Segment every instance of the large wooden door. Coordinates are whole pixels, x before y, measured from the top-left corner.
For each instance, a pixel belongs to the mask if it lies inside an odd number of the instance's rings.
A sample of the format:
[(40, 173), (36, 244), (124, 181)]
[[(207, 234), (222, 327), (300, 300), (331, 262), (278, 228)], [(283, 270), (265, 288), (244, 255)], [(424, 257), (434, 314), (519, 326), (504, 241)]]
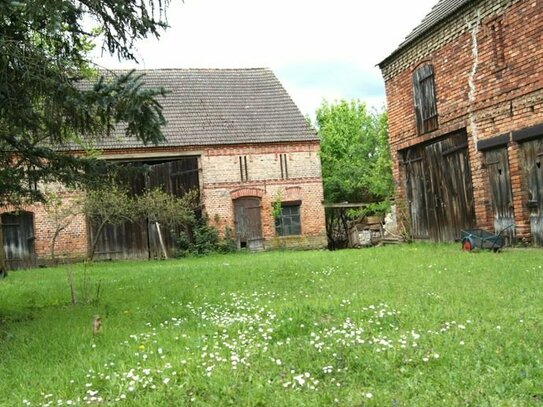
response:
[(262, 236), (261, 216), (260, 203), (260, 199), (251, 197), (249, 198), (241, 198), (234, 201), (235, 215), (236, 237), (241, 247), (249, 247), (253, 244), (257, 246), (261, 244)]
[[(117, 225), (106, 225), (98, 238), (94, 255), (94, 259), (113, 259), (117, 260), (122, 259), (145, 259), (149, 258), (147, 228), (147, 222), (141, 219), (133, 222), (127, 221)], [(99, 225), (99, 221), (94, 219), (89, 222), (89, 239), (91, 245), (94, 241)]]
[(407, 153), (408, 159), (404, 161), (405, 167), (404, 175), (409, 212), (411, 220), (411, 234), (416, 239), (430, 239), (430, 222), (435, 221), (433, 207), (428, 200), (431, 194), (428, 176), (423, 160), (422, 150), (412, 150)]
[(492, 207), (493, 208), (494, 228), (495, 233), (502, 233), (510, 245), (514, 238), (515, 233), (514, 220), (514, 210), (511, 183), (507, 149), (505, 146), (493, 149), (483, 152), (484, 158), (484, 165), (488, 175)]
[(403, 152), (404, 174), (405, 186), (411, 220), (413, 237), (419, 239), (429, 239), (437, 241), (453, 241), (460, 237), (460, 231), (474, 226), (475, 220), (472, 185), (467, 146), (467, 136), (465, 132), (458, 132), (428, 144), (421, 144)]
[[(104, 227), (97, 240), (94, 258), (102, 260), (109, 259), (148, 259), (148, 247), (147, 224), (145, 219), (139, 219), (133, 222), (127, 221), (114, 225), (109, 224)], [(136, 173), (121, 182), (130, 195), (137, 195), (143, 192), (145, 188), (145, 179), (143, 173)], [(94, 242), (98, 228), (100, 224), (99, 219), (91, 219), (88, 223), (89, 247)]]
[[(150, 190), (158, 188), (176, 197), (181, 197), (190, 190), (199, 188), (198, 167), (198, 161), (197, 157), (185, 157), (181, 159), (154, 164), (150, 168), (146, 182), (146, 188)], [(166, 225), (157, 226), (156, 222), (148, 222), (148, 226), (149, 258), (160, 258), (162, 254), (159, 231), (161, 235), (163, 244), (168, 256), (174, 256), (178, 245), (178, 241), (181, 231), (180, 227), (171, 228)]]
[[(156, 224), (145, 219), (139, 219), (133, 222), (126, 221), (119, 225), (107, 225), (99, 237), (95, 254), (95, 259), (110, 259), (149, 258), (160, 257), (162, 252)], [(149, 171), (145, 174), (140, 172), (134, 174), (128, 179), (123, 182), (131, 195), (139, 195), (144, 191), (159, 188), (179, 198), (190, 189), (199, 189), (198, 157), (184, 157), (179, 159), (159, 162), (137, 163), (135, 165), (147, 165)], [(160, 230), (166, 251), (171, 257), (175, 253), (180, 230), (171, 230), (166, 225), (161, 225)], [(97, 223), (91, 221), (89, 229), (89, 240), (93, 241), (97, 228)]]
[(538, 139), (525, 142), (521, 144), (521, 166), (523, 177), (523, 185), (527, 192), (527, 200), (526, 204), (530, 212), (530, 225), (532, 238), (532, 242), (538, 246), (543, 246), (543, 170), (542, 166), (543, 156), (543, 137)]
[(1, 216), (1, 224), (3, 235), (3, 248), (7, 265), (10, 269), (25, 268), (35, 266), (33, 214), (30, 212), (17, 212), (15, 213), (3, 213)]
[(475, 226), (475, 212), (471, 172), (470, 168), (466, 132), (461, 132), (443, 140), (441, 147), (441, 156), (443, 160), (441, 179), (442, 182), (441, 187), (444, 205), (443, 210), (445, 214), (447, 224), (450, 225), (448, 229), (443, 236), (443, 241), (452, 241), (460, 238), (461, 230), (473, 227)]

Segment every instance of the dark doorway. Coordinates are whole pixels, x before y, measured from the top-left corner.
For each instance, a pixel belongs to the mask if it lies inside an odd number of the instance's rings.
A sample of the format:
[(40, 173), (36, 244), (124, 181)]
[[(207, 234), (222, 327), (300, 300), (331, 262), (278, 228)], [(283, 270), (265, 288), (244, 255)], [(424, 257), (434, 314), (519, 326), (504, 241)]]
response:
[(523, 142), (520, 149), (521, 167), (523, 178), (523, 187), (527, 193), (527, 200), (526, 204), (530, 213), (530, 224), (532, 240), (533, 244), (537, 246), (543, 246), (543, 170), (542, 166), (543, 158), (543, 138), (539, 138), (534, 140)]
[(471, 175), (469, 163), (466, 132), (464, 130), (446, 136), (436, 141), (415, 146), (402, 152), (405, 188), (412, 225), (411, 233), (415, 239), (430, 239), (436, 241), (453, 241), (459, 238), (461, 230), (473, 227), (475, 223), (475, 216)]
[(514, 210), (509, 167), (507, 147), (503, 146), (495, 149), (484, 151), (484, 165), (488, 175), (492, 208), (493, 208), (494, 226), (495, 233), (501, 233), (506, 239), (508, 244), (512, 244), (515, 234), (514, 219)]
[(260, 199), (252, 197), (247, 198), (241, 198), (234, 201), (235, 217), (236, 236), (238, 243), (241, 248), (258, 249), (262, 249), (262, 235), (261, 216)]
[(1, 218), (3, 237), (3, 248), (8, 268), (12, 269), (27, 268), (35, 266), (36, 262), (36, 258), (34, 248), (34, 238), (33, 213), (21, 211), (23, 212), (2, 213)]

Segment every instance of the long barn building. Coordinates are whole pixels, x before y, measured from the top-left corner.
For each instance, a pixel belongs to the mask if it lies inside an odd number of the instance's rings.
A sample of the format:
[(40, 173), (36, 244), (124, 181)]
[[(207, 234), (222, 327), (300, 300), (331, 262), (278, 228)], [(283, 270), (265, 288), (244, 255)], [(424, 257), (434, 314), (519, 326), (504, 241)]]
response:
[[(97, 144), (102, 159), (146, 165), (150, 172), (143, 178), (131, 180), (130, 189), (136, 194), (144, 188), (159, 187), (178, 197), (191, 188), (199, 189), (202, 209), (211, 224), (222, 234), (229, 227), (239, 247), (258, 250), (271, 248), (324, 247), (326, 242), (323, 196), (318, 138), (271, 70), (258, 69), (174, 69), (142, 71), (146, 86), (163, 87), (170, 93), (161, 101), (167, 123), (163, 131), (167, 141), (157, 146), (148, 146), (122, 136), (106, 138)], [(55, 217), (40, 204), (21, 211), (3, 210), (4, 251), (12, 267), (32, 264), (48, 258), (55, 229)], [(144, 258), (153, 257), (158, 250), (155, 226), (144, 219), (139, 222), (107, 227), (97, 246), (97, 257), (105, 259)], [(56, 254), (63, 257), (84, 257), (87, 251), (96, 228), (82, 215), (77, 215), (69, 225), (59, 233), (56, 245)], [(166, 246), (172, 255), (175, 251), (175, 236), (165, 236)], [(78, 195), (76, 191), (62, 194), (65, 206)], [(281, 212), (274, 218), (273, 203), (281, 200)]]

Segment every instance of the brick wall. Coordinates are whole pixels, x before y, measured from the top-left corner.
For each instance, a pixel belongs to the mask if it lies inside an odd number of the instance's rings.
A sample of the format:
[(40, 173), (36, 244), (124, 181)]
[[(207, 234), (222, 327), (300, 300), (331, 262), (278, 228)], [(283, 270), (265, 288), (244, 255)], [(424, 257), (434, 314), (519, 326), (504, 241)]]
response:
[[(538, 124), (543, 123), (543, 27), (543, 2), (539, 0), (481, 0), (471, 2), (466, 6), (404, 49), (381, 64), (386, 90), (388, 104), (390, 143), (394, 161), (393, 171), (397, 187), (397, 198), (404, 198), (402, 175), (400, 169), (398, 151), (466, 127), (468, 134), (468, 144), (474, 191), (476, 219), (479, 226), (492, 229), (493, 217), (488, 205), (489, 195), (488, 177), (482, 164), (482, 153), (477, 150), (477, 142)], [(439, 120), (439, 130), (423, 135), (417, 135), (412, 88), (412, 73), (421, 63), (431, 63), (434, 68), (435, 87)], [(526, 209), (524, 205), (518, 156), (518, 144), (510, 141), (508, 148), (514, 204), (515, 220), (519, 237), (528, 236), (529, 232)], [(502, 25), (503, 51), (503, 62), (497, 55), (490, 26), (497, 21)]]
[[(234, 217), (234, 199), (244, 196), (258, 196), (261, 200), (262, 232), (266, 247), (324, 247), (326, 243), (324, 209), (322, 204), (323, 194), (318, 142), (271, 144), (264, 146), (231, 146), (205, 149), (201, 157), (202, 169), (202, 199), (205, 211), (212, 225), (223, 233), (226, 227), (235, 230)], [(301, 200), (300, 214), (302, 229), (302, 237), (277, 237), (275, 233), (275, 225), (272, 213), (272, 205), (278, 195), (284, 201)], [(247, 158), (247, 168), (248, 180), (242, 181), (239, 160), (239, 156)], [(286, 154), (287, 160), (288, 178), (281, 178), (280, 154)]]
[[(34, 234), (34, 247), (36, 256), (42, 261), (51, 259), (51, 250), (53, 238), (56, 230), (60, 230), (59, 231), (55, 246), (55, 256), (57, 259), (68, 258), (85, 258), (87, 251), (87, 230), (86, 219), (84, 215), (75, 213), (73, 215), (61, 216), (56, 215), (52, 209), (42, 204), (36, 204), (17, 208), (5, 207), (0, 209), (0, 213), (16, 211), (17, 210), (27, 211), (33, 213), (34, 222), (33, 226)], [(78, 192), (59, 191), (58, 193), (61, 201), (64, 208), (72, 207), (74, 202), (79, 196)]]
[[(59, 233), (55, 245), (55, 254), (57, 258), (85, 258), (87, 251), (87, 230), (86, 217), (82, 213), (64, 216), (60, 219), (50, 210), (48, 211), (44, 205), (35, 205), (35, 218), (34, 216), (36, 238), (35, 245), (36, 254), (40, 258), (51, 258), (51, 246), (55, 230), (60, 227), (65, 226)], [(79, 194), (75, 193), (66, 193), (61, 196), (62, 202), (65, 208), (69, 207), (73, 205), (73, 201), (78, 199)]]
[[(266, 247), (322, 247), (326, 245), (324, 210), (322, 205), (323, 195), (318, 142), (304, 142), (300, 143), (253, 145), (239, 145), (220, 147), (176, 148), (165, 149), (161, 148), (122, 150), (110, 150), (106, 152), (108, 158), (125, 159), (151, 159), (160, 156), (173, 158), (185, 155), (199, 155), (201, 199), (206, 212), (211, 222), (222, 234), (227, 226), (234, 230), (234, 218), (233, 199), (241, 196), (258, 195), (261, 199), (262, 230)], [(87, 228), (85, 216), (79, 214), (71, 216), (67, 225), (59, 234), (55, 248), (57, 258), (81, 258), (87, 254)], [(42, 261), (50, 259), (52, 239), (59, 222), (55, 220), (55, 214), (40, 203), (19, 209), (32, 212), (34, 216), (34, 244), (37, 257)], [(284, 238), (275, 236), (275, 228), (272, 213), (272, 204), (278, 195), (284, 200), (301, 200), (301, 208), (302, 236)], [(77, 192), (71, 192), (56, 188), (66, 209), (79, 196)], [(248, 181), (241, 181), (239, 162), (239, 155), (247, 157)], [(288, 178), (281, 178), (280, 154), (285, 154), (287, 158)], [(0, 212), (10, 212), (14, 208), (1, 208)]]

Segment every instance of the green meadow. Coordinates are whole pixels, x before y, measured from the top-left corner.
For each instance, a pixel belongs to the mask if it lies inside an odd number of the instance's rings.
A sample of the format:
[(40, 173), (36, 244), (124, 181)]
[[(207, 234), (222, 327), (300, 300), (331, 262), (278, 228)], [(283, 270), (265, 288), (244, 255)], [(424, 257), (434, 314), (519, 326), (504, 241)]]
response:
[[(510, 249), (499, 252), (462, 253), (458, 245), (417, 244), (357, 250), (249, 253), (163, 261), (99, 263), (12, 272), (0, 285), (0, 406), (116, 405), (129, 406), (522, 406), (543, 405), (543, 251), (528, 249)], [(71, 272), (77, 304), (72, 304), (67, 272)], [(101, 318), (101, 328), (93, 332), (92, 322), (96, 315)]]

